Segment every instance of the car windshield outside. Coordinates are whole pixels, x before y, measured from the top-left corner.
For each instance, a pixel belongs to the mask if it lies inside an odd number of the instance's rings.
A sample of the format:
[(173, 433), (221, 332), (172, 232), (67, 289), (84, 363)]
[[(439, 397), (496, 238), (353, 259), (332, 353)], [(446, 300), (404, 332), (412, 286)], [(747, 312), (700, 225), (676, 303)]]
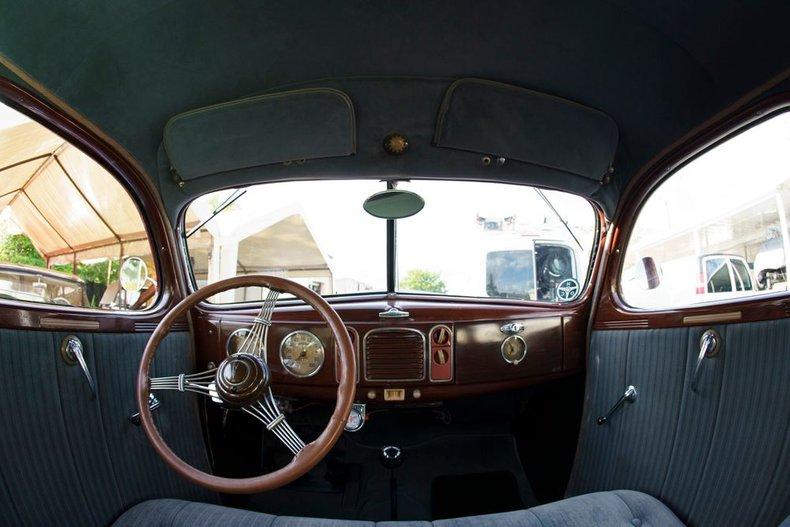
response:
[[(396, 220), (381, 219), (368, 214), (362, 206), (367, 198), (388, 188), (385, 182), (366, 180), (274, 182), (210, 193), (193, 201), (187, 209), (184, 228), (187, 250), (196, 287), (234, 276), (258, 273), (280, 276), (295, 280), (325, 296), (388, 291), (388, 281), (396, 292), (553, 302), (574, 300), (585, 285), (598, 224), (594, 210), (587, 200), (570, 194), (518, 185), (474, 182), (416, 180), (397, 182), (397, 189), (417, 193), (424, 201), (424, 208), (414, 215)], [(260, 301), (263, 293), (259, 288), (245, 288), (216, 295), (211, 301), (221, 303)], [(393, 236), (394, 261), (388, 265), (388, 236)]]

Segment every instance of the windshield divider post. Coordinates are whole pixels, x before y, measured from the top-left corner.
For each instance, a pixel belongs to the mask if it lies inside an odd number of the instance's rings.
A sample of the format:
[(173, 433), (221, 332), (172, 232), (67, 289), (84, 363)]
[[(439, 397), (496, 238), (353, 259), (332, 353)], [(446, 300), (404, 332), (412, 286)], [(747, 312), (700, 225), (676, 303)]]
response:
[[(386, 246), (387, 290), (388, 293), (395, 293), (396, 289), (396, 236), (397, 232), (396, 225), (396, 220), (389, 218), (386, 222), (386, 238), (387, 248)], [(397, 183), (392, 181), (387, 181), (386, 185), (388, 190), (396, 188)]]

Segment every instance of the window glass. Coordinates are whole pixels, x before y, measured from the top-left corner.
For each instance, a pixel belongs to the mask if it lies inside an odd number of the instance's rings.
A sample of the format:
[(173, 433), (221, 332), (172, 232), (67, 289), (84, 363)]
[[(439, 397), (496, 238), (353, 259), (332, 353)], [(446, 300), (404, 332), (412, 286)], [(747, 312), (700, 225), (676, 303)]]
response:
[[(103, 309), (143, 309), (153, 304), (157, 291), (156, 270), (144, 225), (134, 202), (115, 178), (89, 157), (48, 129), (18, 112), (0, 103), (0, 299)], [(142, 279), (137, 290), (121, 288), (118, 273), (127, 261), (142, 263), (136, 267)]]
[[(623, 299), (632, 306), (646, 308), (668, 308), (764, 294), (787, 290), (787, 255), (790, 250), (790, 232), (788, 228), (788, 208), (790, 204), (790, 114), (783, 113), (746, 130), (707, 152), (677, 171), (650, 196), (639, 215), (627, 248), (621, 281)], [(645, 265), (657, 269), (658, 281), (649, 284), (645, 278)]]
[[(596, 222), (593, 208), (584, 198), (565, 193), (538, 189), (528, 186), (456, 181), (412, 181), (399, 184), (398, 188), (415, 192), (425, 199), (425, 207), (419, 214), (397, 221), (397, 277), (400, 290), (465, 296), (547, 301), (571, 300), (577, 296), (585, 282), (596, 231)], [(557, 292), (560, 285), (567, 280), (576, 283), (571, 297), (559, 298)]]
[(706, 267), (708, 270), (707, 290), (709, 293), (730, 292), (732, 289), (732, 285), (729, 267), (726, 259), (722, 258), (707, 260)]
[[(333, 295), (386, 290), (386, 223), (369, 215), (362, 208), (363, 201), (373, 193), (383, 190), (385, 185), (377, 181), (304, 181), (264, 184), (210, 193), (195, 200), (188, 208), (186, 218), (187, 247), (195, 282), (199, 287), (229, 277), (251, 274), (264, 274), (284, 277), (302, 284), (323, 295)], [(228, 303), (262, 300), (266, 293), (259, 288), (241, 288), (216, 295), (210, 300), (216, 303)], [(232, 203), (212, 217), (214, 211), (230, 199)]]
[(742, 289), (748, 291), (752, 290), (752, 286), (751, 279), (747, 265), (743, 260), (739, 259), (731, 259), (731, 263), (736, 273), (736, 275), (741, 285)]
[[(397, 188), (418, 193), (426, 204), (416, 215), (395, 221), (396, 291), (407, 292), (546, 301), (569, 301), (577, 297), (585, 282), (596, 231), (595, 213), (590, 203), (580, 197), (523, 186), (486, 183), (439, 181), (398, 182)], [(282, 276), (299, 282), (324, 295), (387, 291), (387, 220), (373, 217), (362, 208), (366, 198), (387, 189), (381, 181), (355, 180), (269, 183), (211, 193), (195, 200), (188, 208), (185, 220), (188, 253), (197, 286), (234, 276), (257, 273)], [(211, 301), (224, 303), (261, 300), (265, 293), (256, 287), (219, 294)], [(558, 298), (558, 287), (564, 283), (564, 298)]]

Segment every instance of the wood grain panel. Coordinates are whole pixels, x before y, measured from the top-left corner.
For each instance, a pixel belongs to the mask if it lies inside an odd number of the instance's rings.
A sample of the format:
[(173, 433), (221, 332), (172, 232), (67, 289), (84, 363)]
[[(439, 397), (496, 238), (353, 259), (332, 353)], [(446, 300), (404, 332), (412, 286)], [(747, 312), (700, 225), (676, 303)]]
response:
[(526, 327), (520, 334), (527, 342), (527, 355), (523, 361), (515, 365), (506, 362), (501, 356), (501, 343), (507, 336), (499, 330), (503, 322), (462, 323), (455, 325), (456, 333), (456, 379), (459, 384), (468, 383), (496, 381), (551, 374), (562, 371), (562, 351), (563, 345), (561, 316), (518, 320)]

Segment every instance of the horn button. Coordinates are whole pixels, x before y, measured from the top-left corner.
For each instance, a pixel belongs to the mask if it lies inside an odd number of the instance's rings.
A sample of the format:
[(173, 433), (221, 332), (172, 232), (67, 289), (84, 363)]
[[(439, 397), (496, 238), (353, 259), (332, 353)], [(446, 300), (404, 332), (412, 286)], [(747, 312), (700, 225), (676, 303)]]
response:
[(238, 353), (223, 361), (218, 368), (216, 374), (216, 391), (223, 402), (230, 406), (241, 407), (255, 402), (261, 398), (270, 381), (270, 372), (265, 362), (259, 357), (244, 353)]

